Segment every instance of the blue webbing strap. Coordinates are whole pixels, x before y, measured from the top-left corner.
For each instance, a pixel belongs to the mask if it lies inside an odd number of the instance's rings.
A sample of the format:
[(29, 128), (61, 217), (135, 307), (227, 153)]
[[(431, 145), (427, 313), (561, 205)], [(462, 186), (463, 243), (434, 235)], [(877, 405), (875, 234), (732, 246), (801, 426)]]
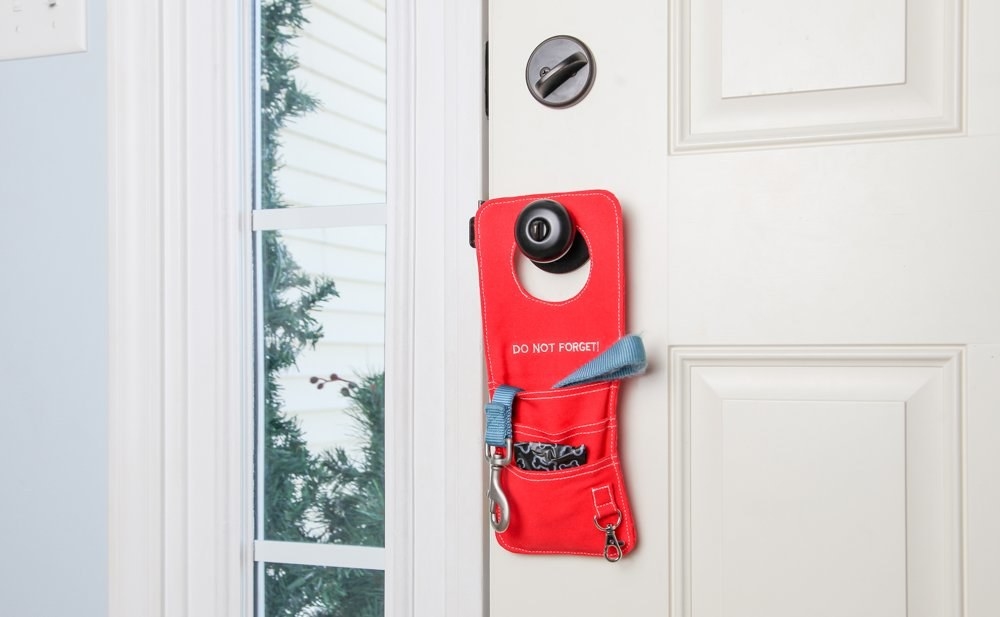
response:
[(602, 353), (576, 370), (570, 375), (555, 384), (552, 388), (559, 388), (605, 381), (619, 380), (639, 375), (645, 372), (647, 365), (644, 347), (641, 338), (635, 335), (626, 335)]
[(505, 446), (506, 440), (512, 438), (512, 409), (514, 398), (522, 389), (507, 385), (500, 385), (495, 389), (492, 401), (485, 406), (486, 420), (485, 443), (490, 446), (501, 447)]
[[(635, 335), (626, 335), (602, 353), (553, 386), (556, 388), (622, 379), (639, 375), (645, 371), (647, 365), (644, 347), (641, 339)], [(495, 389), (492, 401), (485, 405), (486, 419), (485, 442), (488, 446), (504, 447), (507, 440), (512, 438), (512, 411), (514, 399), (521, 389), (510, 385), (500, 385)]]

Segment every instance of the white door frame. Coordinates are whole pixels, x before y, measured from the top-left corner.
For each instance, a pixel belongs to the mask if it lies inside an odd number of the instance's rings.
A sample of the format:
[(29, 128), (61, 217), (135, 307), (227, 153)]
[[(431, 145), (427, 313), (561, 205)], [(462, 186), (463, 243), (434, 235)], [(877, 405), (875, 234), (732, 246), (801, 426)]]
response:
[[(249, 210), (251, 168), (248, 158), (251, 78), (248, 59), (251, 0), (206, 3), (198, 0), (108, 0), (110, 337), (109, 480), (109, 605), (111, 617), (204, 615), (249, 616), (252, 606), (252, 521), (249, 507), (252, 399)], [(387, 322), (389, 398), (387, 462), (390, 478), (387, 529), (387, 615), (485, 615), (486, 542), (480, 445), (481, 366), (467, 361), (480, 340), (474, 259), (466, 243), (467, 223), (484, 191), (483, 45), (485, 12), (480, 3), (446, 0), (420, 4), (391, 1), (388, 28), (390, 74), (389, 278)]]

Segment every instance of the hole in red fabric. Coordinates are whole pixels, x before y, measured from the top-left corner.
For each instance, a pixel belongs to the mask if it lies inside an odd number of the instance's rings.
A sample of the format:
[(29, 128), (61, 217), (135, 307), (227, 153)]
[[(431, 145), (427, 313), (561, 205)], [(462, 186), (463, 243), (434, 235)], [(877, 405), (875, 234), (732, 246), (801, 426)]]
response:
[(524, 290), (529, 294), (541, 300), (551, 302), (559, 302), (571, 299), (580, 293), (588, 281), (591, 269), (590, 259), (581, 267), (571, 272), (563, 274), (555, 274), (543, 271), (518, 251), (514, 251), (515, 271), (519, 282)]

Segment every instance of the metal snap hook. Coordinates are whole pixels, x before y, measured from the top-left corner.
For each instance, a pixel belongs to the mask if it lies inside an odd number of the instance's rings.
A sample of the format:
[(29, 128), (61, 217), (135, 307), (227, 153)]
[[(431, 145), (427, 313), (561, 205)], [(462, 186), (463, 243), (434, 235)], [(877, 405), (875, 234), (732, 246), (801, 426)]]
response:
[(609, 562), (613, 563), (619, 561), (622, 557), (624, 553), (624, 544), (617, 537), (615, 532), (622, 522), (622, 515), (619, 510), (616, 522), (605, 526), (600, 525), (597, 515), (594, 518), (594, 523), (596, 528), (605, 534), (605, 545), (603, 553), (604, 558)]
[(495, 446), (488, 446), (485, 457), (490, 467), (490, 476), (489, 487), (487, 495), (489, 508), (489, 515), (491, 527), (498, 533), (502, 533), (508, 529), (510, 517), (508, 501), (500, 482), (500, 477), (502, 469), (511, 463), (512, 457), (512, 440), (508, 438), (505, 442), (504, 455), (497, 455)]

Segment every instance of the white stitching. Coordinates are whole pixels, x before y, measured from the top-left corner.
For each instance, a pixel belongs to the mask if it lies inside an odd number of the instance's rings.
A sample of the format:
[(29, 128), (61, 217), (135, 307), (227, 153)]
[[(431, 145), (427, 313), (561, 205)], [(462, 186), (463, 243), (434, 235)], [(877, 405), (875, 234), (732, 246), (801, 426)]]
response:
[(520, 395), (521, 400), (528, 400), (532, 401), (539, 400), (554, 400), (568, 398), (579, 397), (591, 394), (595, 394), (611, 390), (611, 383), (602, 383), (598, 386), (591, 389), (565, 393), (561, 391), (562, 389), (539, 391), (534, 391), (527, 393), (522, 392)]
[[(615, 504), (611, 490), (610, 485), (606, 484), (592, 489), (592, 496), (594, 503), (595, 509), (600, 516), (601, 514), (601, 508), (608, 506), (614, 506)], [(607, 495), (608, 501), (600, 504), (597, 503), (597, 495), (598, 491), (607, 491)]]
[[(543, 441), (547, 439), (554, 441), (557, 439), (550, 436), (528, 431), (519, 430), (515, 428), (514, 431), (516, 441), (524, 441), (539, 440)], [(558, 438), (559, 441), (574, 441), (588, 435), (601, 434), (606, 432), (603, 430), (596, 430), (592, 431), (575, 433)]]
[[(560, 431), (554, 432), (547, 431), (543, 429), (526, 424), (518, 423), (513, 424), (514, 429), (529, 432), (545, 435), (551, 437), (561, 436), (565, 434), (589, 434), (596, 431), (591, 431), (584, 433), (582, 429), (600, 426), (611, 422), (611, 418), (607, 418), (597, 422), (574, 426), (568, 428)], [(602, 432), (608, 427), (604, 427), (595, 432)]]
[[(607, 469), (614, 465), (611, 463), (602, 463), (600, 467), (592, 466), (597, 464), (592, 464), (581, 467), (570, 468), (567, 473), (560, 471), (549, 471), (527, 472), (513, 466), (507, 467), (507, 471), (516, 476), (521, 480), (529, 482), (548, 482), (564, 480), (581, 476), (591, 475)], [(527, 474), (537, 474), (541, 477), (535, 477)]]
[[(589, 273), (583, 287), (573, 296), (565, 300), (559, 301), (550, 301), (544, 300), (532, 295), (525, 289), (516, 272), (516, 262), (517, 248), (516, 244), (512, 248), (510, 258), (510, 269), (517, 288), (526, 300), (540, 304), (544, 306), (563, 306), (571, 303), (577, 300), (586, 293), (592, 278)], [(593, 258), (591, 258), (592, 264), (591, 275), (593, 272)], [(586, 239), (587, 234), (583, 234)]]
[[(541, 299), (531, 294), (525, 289), (518, 276), (516, 270), (516, 262), (517, 248), (516, 244), (512, 248), (510, 258), (510, 270), (516, 286), (524, 298), (529, 301), (546, 306), (564, 306), (579, 300), (587, 291), (589, 287), (595, 267), (593, 255), (591, 255), (591, 270), (582, 288), (573, 296), (565, 300), (557, 301), (549, 301)], [(589, 236), (581, 228), (580, 232), (590, 247)]]
[(527, 554), (569, 555), (588, 556), (603, 556), (603, 551), (588, 552), (578, 551), (552, 550), (541, 550), (527, 549), (507, 541), (503, 534), (497, 533), (496, 536), (499, 543), (505, 548), (512, 551)]
[(625, 486), (621, 472), (620, 462), (615, 454), (610, 457), (614, 460), (613, 468), (618, 482), (617, 487), (624, 506), (621, 510), (623, 514), (623, 528), (622, 535), (623, 539), (627, 538), (631, 540), (630, 544), (633, 546), (637, 543), (637, 536), (632, 525), (632, 515), (630, 507), (625, 491)]
[[(618, 277), (617, 281), (618, 295), (616, 307), (617, 313), (617, 319), (618, 337), (623, 336), (624, 332), (622, 317), (624, 286), (625, 283), (623, 269), (624, 256), (621, 244), (622, 240), (622, 231), (620, 227), (620, 222), (621, 216), (618, 216), (621, 210), (619, 202), (618, 210), (614, 217), (616, 229), (616, 248), (618, 257), (617, 262), (617, 271)], [(614, 206), (614, 202), (609, 199), (609, 202)]]

